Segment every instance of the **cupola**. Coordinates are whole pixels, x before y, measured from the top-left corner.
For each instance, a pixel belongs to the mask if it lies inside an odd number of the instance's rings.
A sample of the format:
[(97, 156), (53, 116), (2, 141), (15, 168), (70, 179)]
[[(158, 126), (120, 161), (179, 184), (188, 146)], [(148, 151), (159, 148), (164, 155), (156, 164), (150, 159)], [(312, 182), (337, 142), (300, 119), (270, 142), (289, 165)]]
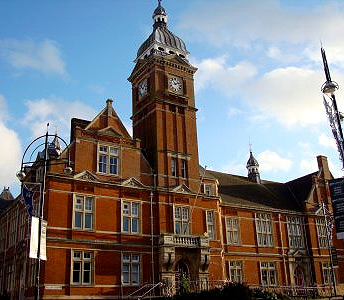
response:
[(246, 167), (248, 171), (248, 179), (253, 182), (260, 184), (261, 183), (259, 171), (259, 164), (257, 160), (254, 157), (252, 153), (252, 149), (250, 149), (250, 155), (246, 165)]
[(167, 14), (165, 10), (161, 4), (161, 0), (159, 0), (157, 9), (155, 9), (152, 17), (154, 21), (153, 26), (153, 31), (146, 41), (141, 45), (137, 53), (137, 57), (135, 61), (136, 62), (140, 59), (145, 59), (152, 55), (159, 55), (164, 56), (174, 54), (179, 56), (185, 60), (189, 54), (186, 48), (185, 44), (182, 39), (178, 37), (168, 30), (167, 26), (168, 22), (168, 18)]

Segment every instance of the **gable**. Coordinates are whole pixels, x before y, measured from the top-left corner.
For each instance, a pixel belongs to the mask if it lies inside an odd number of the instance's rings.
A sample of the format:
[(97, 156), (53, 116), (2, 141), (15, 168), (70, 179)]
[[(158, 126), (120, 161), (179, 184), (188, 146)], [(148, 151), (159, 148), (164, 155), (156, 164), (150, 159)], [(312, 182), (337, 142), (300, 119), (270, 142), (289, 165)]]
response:
[(101, 134), (103, 135), (106, 135), (116, 137), (121, 137), (123, 136), (111, 127), (107, 127), (107, 128), (102, 129), (97, 132)]
[(178, 186), (173, 189), (172, 191), (178, 193), (189, 194), (193, 194), (193, 192), (184, 184), (182, 184)]
[(75, 175), (73, 178), (75, 179), (79, 179), (87, 181), (99, 181), (99, 179), (94, 175), (90, 172), (86, 170), (87, 171), (84, 171)]
[(110, 135), (116, 134), (116, 136), (121, 136), (128, 139), (132, 139), (127, 130), (118, 116), (112, 105), (113, 101), (114, 100), (108, 99), (106, 102), (106, 107), (89, 123), (85, 129), (85, 130), (100, 131), (105, 129), (105, 131), (109, 130), (110, 127), (113, 131)]
[(132, 177), (128, 179), (123, 182), (122, 183), (121, 185), (125, 187), (138, 188), (143, 188), (145, 187), (140, 181), (133, 177)]

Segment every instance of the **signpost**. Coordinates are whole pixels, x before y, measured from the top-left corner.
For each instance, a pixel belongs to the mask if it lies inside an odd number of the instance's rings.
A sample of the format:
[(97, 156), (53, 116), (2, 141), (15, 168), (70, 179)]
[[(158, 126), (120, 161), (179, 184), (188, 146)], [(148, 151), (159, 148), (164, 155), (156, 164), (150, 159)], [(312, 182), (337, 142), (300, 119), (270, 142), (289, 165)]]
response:
[(335, 228), (336, 226), (337, 239), (344, 239), (344, 178), (337, 178), (339, 179), (334, 179), (329, 181), (330, 192), (331, 196), (333, 212), (334, 216)]

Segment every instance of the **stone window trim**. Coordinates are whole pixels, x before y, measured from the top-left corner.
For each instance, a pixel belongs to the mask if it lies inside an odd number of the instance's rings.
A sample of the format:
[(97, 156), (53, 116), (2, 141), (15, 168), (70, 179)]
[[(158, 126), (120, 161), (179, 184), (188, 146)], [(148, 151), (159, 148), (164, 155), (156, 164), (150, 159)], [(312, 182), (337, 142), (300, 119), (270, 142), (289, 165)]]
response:
[(173, 216), (174, 232), (175, 234), (184, 235), (191, 235), (192, 221), (190, 218), (191, 216), (191, 212), (192, 208), (190, 206), (174, 205), (173, 206)]
[(273, 242), (273, 226), (272, 215), (269, 213), (255, 213), (255, 223), (256, 233), (257, 243), (259, 247), (273, 247), (274, 243)]
[(275, 262), (264, 261), (259, 263), (260, 271), (260, 275), (261, 285), (264, 286), (277, 286), (277, 267)]
[(121, 231), (123, 234), (127, 234), (138, 235), (142, 234), (142, 205), (140, 201), (124, 199), (121, 199)]
[(120, 173), (121, 167), (121, 151), (120, 146), (116, 144), (104, 143), (98, 143), (97, 146), (97, 173), (103, 175), (116, 176), (120, 176), (121, 172)]
[(214, 195), (213, 190), (213, 185), (211, 184), (206, 184), (205, 182), (204, 187), (204, 194), (208, 196), (212, 196)]
[(228, 277), (229, 281), (233, 282), (242, 283), (243, 281), (243, 261), (239, 260), (231, 260), (229, 261), (228, 262)]
[(171, 176), (173, 177), (177, 177), (177, 159), (175, 158), (171, 158)]
[(121, 281), (123, 286), (139, 286), (141, 282), (141, 277), (142, 279), (141, 272), (142, 269), (141, 264), (141, 255), (138, 253), (122, 252), (121, 257)]
[(76, 286), (92, 286), (94, 283), (94, 254), (92, 250), (71, 249), (71, 273), (70, 277), (71, 285)]
[[(329, 262), (322, 262), (321, 265), (323, 281), (323, 284), (328, 285), (332, 285), (332, 272), (331, 263)], [(333, 273), (334, 276), (335, 282), (336, 280), (335, 272)]]
[(205, 215), (206, 217), (206, 225), (208, 236), (210, 240), (216, 240), (216, 211), (212, 210), (207, 210)]
[(240, 235), (240, 222), (238, 217), (234, 216), (227, 216), (225, 217), (226, 235), (226, 240), (228, 245), (239, 245), (241, 244)]
[(187, 173), (188, 175), (187, 168), (187, 161), (185, 159), (181, 159), (181, 177), (183, 178), (187, 178)]
[(304, 241), (303, 218), (298, 216), (286, 216), (288, 236), (289, 246), (292, 249), (304, 249), (305, 246)]
[[(319, 248), (323, 249), (327, 249), (328, 247), (328, 242), (327, 231), (324, 217), (317, 217), (315, 221), (316, 225), (317, 234), (318, 244)], [(332, 242), (333, 241), (329, 242), (332, 243)]]
[(95, 211), (96, 203), (94, 195), (73, 194), (73, 218), (72, 222), (73, 230), (90, 231), (95, 231), (95, 218), (96, 214)]

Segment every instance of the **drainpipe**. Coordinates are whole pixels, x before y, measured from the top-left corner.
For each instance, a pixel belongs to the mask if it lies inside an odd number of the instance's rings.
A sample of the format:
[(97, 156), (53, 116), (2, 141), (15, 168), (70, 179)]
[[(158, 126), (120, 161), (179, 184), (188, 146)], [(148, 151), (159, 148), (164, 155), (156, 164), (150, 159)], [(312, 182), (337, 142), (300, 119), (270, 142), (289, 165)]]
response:
[(278, 217), (279, 227), (281, 243), (282, 253), (283, 264), (284, 270), (285, 280), (285, 284), (288, 285), (288, 280), (287, 273), (286, 262), (284, 252), (283, 235), (282, 230), (281, 219), (281, 215), (279, 212)]

